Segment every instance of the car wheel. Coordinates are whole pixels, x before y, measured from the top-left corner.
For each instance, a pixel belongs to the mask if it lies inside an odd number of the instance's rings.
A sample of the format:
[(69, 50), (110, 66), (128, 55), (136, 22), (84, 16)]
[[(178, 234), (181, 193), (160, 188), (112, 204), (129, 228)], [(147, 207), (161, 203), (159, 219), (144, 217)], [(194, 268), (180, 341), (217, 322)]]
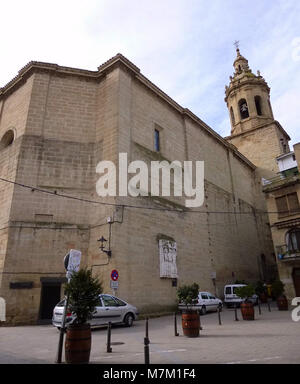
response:
[(130, 313), (129, 313), (125, 316), (124, 321), (124, 322), (127, 327), (131, 327), (133, 324), (134, 318), (132, 314)]
[(201, 310), (201, 314), (204, 315), (205, 315), (207, 311), (205, 306), (202, 306)]

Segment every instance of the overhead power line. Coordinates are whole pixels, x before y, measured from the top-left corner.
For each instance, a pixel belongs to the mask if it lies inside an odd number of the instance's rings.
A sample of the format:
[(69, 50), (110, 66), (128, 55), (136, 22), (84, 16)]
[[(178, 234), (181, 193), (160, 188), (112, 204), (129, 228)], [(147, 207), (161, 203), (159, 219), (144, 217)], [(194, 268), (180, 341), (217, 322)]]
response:
[(209, 211), (207, 210), (203, 211), (187, 209), (177, 209), (154, 207), (143, 206), (124, 204), (112, 203), (87, 199), (69, 195), (60, 193), (54, 190), (54, 192), (36, 187), (20, 183), (0, 177), (0, 181), (12, 184), (18, 186), (22, 188), (29, 189), (33, 192), (38, 192), (47, 194), (53, 196), (69, 199), (86, 203), (95, 204), (105, 206), (109, 206), (129, 208), (135, 209), (152, 210), (158, 211), (179, 213), (200, 214), (231, 214), (235, 215), (264, 214), (278, 214), (291, 213), (286, 211), (265, 211), (253, 209), (253, 210), (247, 212), (225, 211)]

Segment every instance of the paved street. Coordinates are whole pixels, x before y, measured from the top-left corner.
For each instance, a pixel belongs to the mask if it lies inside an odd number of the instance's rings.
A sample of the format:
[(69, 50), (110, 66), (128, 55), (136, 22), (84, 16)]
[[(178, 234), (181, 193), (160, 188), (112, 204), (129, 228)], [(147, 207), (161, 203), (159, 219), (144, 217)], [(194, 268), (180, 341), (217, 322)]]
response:
[[(177, 320), (180, 337), (174, 337), (174, 323), (172, 315), (149, 320), (150, 356), (150, 363), (178, 364), (187, 363), (217, 363), (221, 364), (262, 363), (272, 364), (285, 363), (300, 364), (300, 322), (293, 322), (291, 318), (291, 311), (280, 313), (273, 304), (271, 313), (266, 307), (262, 307), (262, 315), (258, 316), (258, 308), (256, 307), (256, 321), (252, 322), (242, 321), (240, 312), (238, 312), (240, 321), (234, 321), (234, 311), (226, 309), (222, 312), (222, 327), (218, 323), (217, 313), (211, 313), (200, 317), (203, 328), (200, 338), (194, 339), (183, 337), (179, 314)], [(59, 334), (50, 324), (40, 326), (0, 327), (0, 363), (53, 363), (55, 359)], [(131, 328), (126, 328), (122, 326), (114, 326), (112, 330), (112, 353), (106, 353), (106, 342), (107, 332), (106, 328), (95, 329), (92, 333), (92, 343), (91, 362), (108, 364), (123, 363), (143, 363), (145, 320), (140, 320)]]

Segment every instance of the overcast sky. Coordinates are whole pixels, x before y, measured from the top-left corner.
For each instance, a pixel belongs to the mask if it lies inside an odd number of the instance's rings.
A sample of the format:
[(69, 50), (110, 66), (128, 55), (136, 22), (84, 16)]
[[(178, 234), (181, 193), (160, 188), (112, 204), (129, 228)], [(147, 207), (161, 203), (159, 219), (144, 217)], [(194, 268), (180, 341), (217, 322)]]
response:
[(228, 0), (87, 0), (15, 1), (1, 1), (0, 29), (1, 43), (0, 88), (10, 81), (27, 62), (34, 60), (93, 70), (119, 51), (140, 68), (141, 72), (182, 106), (190, 109), (221, 135), (226, 136), (230, 134), (230, 126), (227, 109), (224, 100), (224, 88), (233, 72), (232, 64), (235, 57), (234, 40), (240, 40), (241, 53), (249, 60), (249, 64), (254, 73), (259, 69), (271, 88), (271, 99), (275, 117), (289, 133), (293, 143), (300, 142), (300, 0), (254, 0), (250, 1)]

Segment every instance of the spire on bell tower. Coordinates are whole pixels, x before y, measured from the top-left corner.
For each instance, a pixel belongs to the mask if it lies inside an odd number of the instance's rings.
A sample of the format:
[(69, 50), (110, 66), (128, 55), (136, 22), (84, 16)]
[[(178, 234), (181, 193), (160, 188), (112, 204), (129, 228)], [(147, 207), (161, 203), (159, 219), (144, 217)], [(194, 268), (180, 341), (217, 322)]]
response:
[(260, 71), (257, 71), (257, 75), (253, 73), (249, 66), (248, 61), (245, 57), (241, 55), (239, 41), (235, 41), (236, 57), (233, 64), (234, 70), (233, 76), (230, 76), (230, 81), (229, 85), (225, 87), (225, 101), (227, 105), (230, 117), (231, 125), (231, 136), (226, 139), (237, 147), (239, 151), (243, 154), (257, 166), (262, 168), (262, 175), (266, 175), (265, 171), (276, 172), (277, 166), (275, 159), (284, 151), (289, 150), (288, 141), (291, 139), (278, 122), (274, 120), (270, 99), (270, 89), (266, 81), (261, 75)]
[(240, 52), (240, 45), (239, 41), (235, 41), (234, 43), (236, 50), (236, 57), (233, 64), (234, 70), (233, 76), (230, 76), (230, 84), (226, 88), (226, 95), (225, 100), (229, 110), (231, 121), (231, 134), (238, 134), (247, 130), (251, 129), (256, 126), (270, 122), (274, 120), (270, 100), (270, 89), (258, 70), (257, 76), (254, 74), (249, 66), (248, 61)]

